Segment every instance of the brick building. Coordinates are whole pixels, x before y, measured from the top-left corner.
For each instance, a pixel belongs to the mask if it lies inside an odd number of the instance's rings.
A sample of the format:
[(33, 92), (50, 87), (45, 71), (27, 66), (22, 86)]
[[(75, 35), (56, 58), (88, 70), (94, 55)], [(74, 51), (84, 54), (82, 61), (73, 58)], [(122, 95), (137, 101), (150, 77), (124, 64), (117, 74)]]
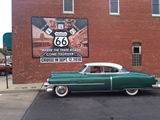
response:
[(20, 83), (43, 82), (49, 77), (50, 72), (69, 71), (77, 71), (84, 63), (93, 62), (111, 62), (123, 65), (126, 69), (130, 70), (146, 72), (146, 73), (160, 75), (160, 9), (160, 0), (12, 0), (12, 36), (13, 70), (13, 79), (14, 83)]

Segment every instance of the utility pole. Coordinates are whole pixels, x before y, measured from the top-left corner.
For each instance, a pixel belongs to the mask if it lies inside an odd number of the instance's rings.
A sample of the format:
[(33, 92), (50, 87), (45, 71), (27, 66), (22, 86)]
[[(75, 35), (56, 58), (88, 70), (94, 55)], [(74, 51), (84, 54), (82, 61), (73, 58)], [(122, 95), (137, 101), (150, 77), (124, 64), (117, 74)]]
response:
[(4, 42), (4, 45), (3, 49), (4, 47), (5, 57), (5, 67), (6, 79), (6, 86), (8, 90), (8, 76), (7, 69), (6, 58), (7, 50), (7, 46)]

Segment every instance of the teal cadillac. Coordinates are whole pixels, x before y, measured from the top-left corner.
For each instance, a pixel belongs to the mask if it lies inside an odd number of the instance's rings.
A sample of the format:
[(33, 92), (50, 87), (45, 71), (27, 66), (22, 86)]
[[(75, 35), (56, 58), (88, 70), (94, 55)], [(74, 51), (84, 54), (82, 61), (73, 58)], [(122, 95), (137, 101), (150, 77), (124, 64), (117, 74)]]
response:
[(46, 91), (49, 92), (54, 91), (57, 96), (62, 97), (66, 96), (69, 92), (74, 92), (93, 91), (125, 91), (129, 95), (136, 95), (140, 89), (141, 90), (151, 88), (158, 88), (160, 87), (160, 83), (158, 83), (158, 80), (153, 75), (151, 76), (145, 73), (137, 72), (130, 72), (120, 65), (113, 63), (87, 63), (82, 66), (79, 71), (75, 72), (53, 72), (50, 74), (50, 78), (48, 78), (46, 83), (44, 83), (45, 88), (46, 86)]

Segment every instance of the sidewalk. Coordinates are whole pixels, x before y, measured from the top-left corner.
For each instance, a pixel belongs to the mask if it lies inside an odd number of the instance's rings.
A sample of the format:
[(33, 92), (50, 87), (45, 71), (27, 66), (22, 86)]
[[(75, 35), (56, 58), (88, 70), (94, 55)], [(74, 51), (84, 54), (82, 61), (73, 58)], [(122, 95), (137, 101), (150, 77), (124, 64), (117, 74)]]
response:
[(13, 84), (12, 81), (12, 75), (9, 75), (8, 78), (8, 90), (6, 87), (6, 77), (4, 76), (0, 76), (0, 107), (0, 120), (21, 120), (24, 115), (28, 109), (29, 108), (36, 97), (38, 95), (39, 91), (44, 90), (43, 83), (39, 83), (23, 84)]
[(35, 90), (36, 91), (45, 90), (45, 86), (44, 88), (43, 83), (37, 83), (23, 84), (13, 84), (12, 77), (12, 75), (8, 75), (8, 90), (7, 88), (6, 77), (4, 76), (0, 76), (0, 93), (9, 92), (24, 91), (31, 91)]

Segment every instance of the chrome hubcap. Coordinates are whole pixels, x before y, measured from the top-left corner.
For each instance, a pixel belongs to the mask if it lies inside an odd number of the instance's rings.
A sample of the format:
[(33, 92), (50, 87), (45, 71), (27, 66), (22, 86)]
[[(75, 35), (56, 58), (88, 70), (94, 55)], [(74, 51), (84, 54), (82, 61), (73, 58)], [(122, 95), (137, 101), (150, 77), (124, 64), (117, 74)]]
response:
[(59, 86), (57, 90), (59, 94), (64, 94), (66, 91), (66, 87), (64, 86)]
[(128, 92), (133, 93), (137, 91), (136, 89), (129, 89)]

